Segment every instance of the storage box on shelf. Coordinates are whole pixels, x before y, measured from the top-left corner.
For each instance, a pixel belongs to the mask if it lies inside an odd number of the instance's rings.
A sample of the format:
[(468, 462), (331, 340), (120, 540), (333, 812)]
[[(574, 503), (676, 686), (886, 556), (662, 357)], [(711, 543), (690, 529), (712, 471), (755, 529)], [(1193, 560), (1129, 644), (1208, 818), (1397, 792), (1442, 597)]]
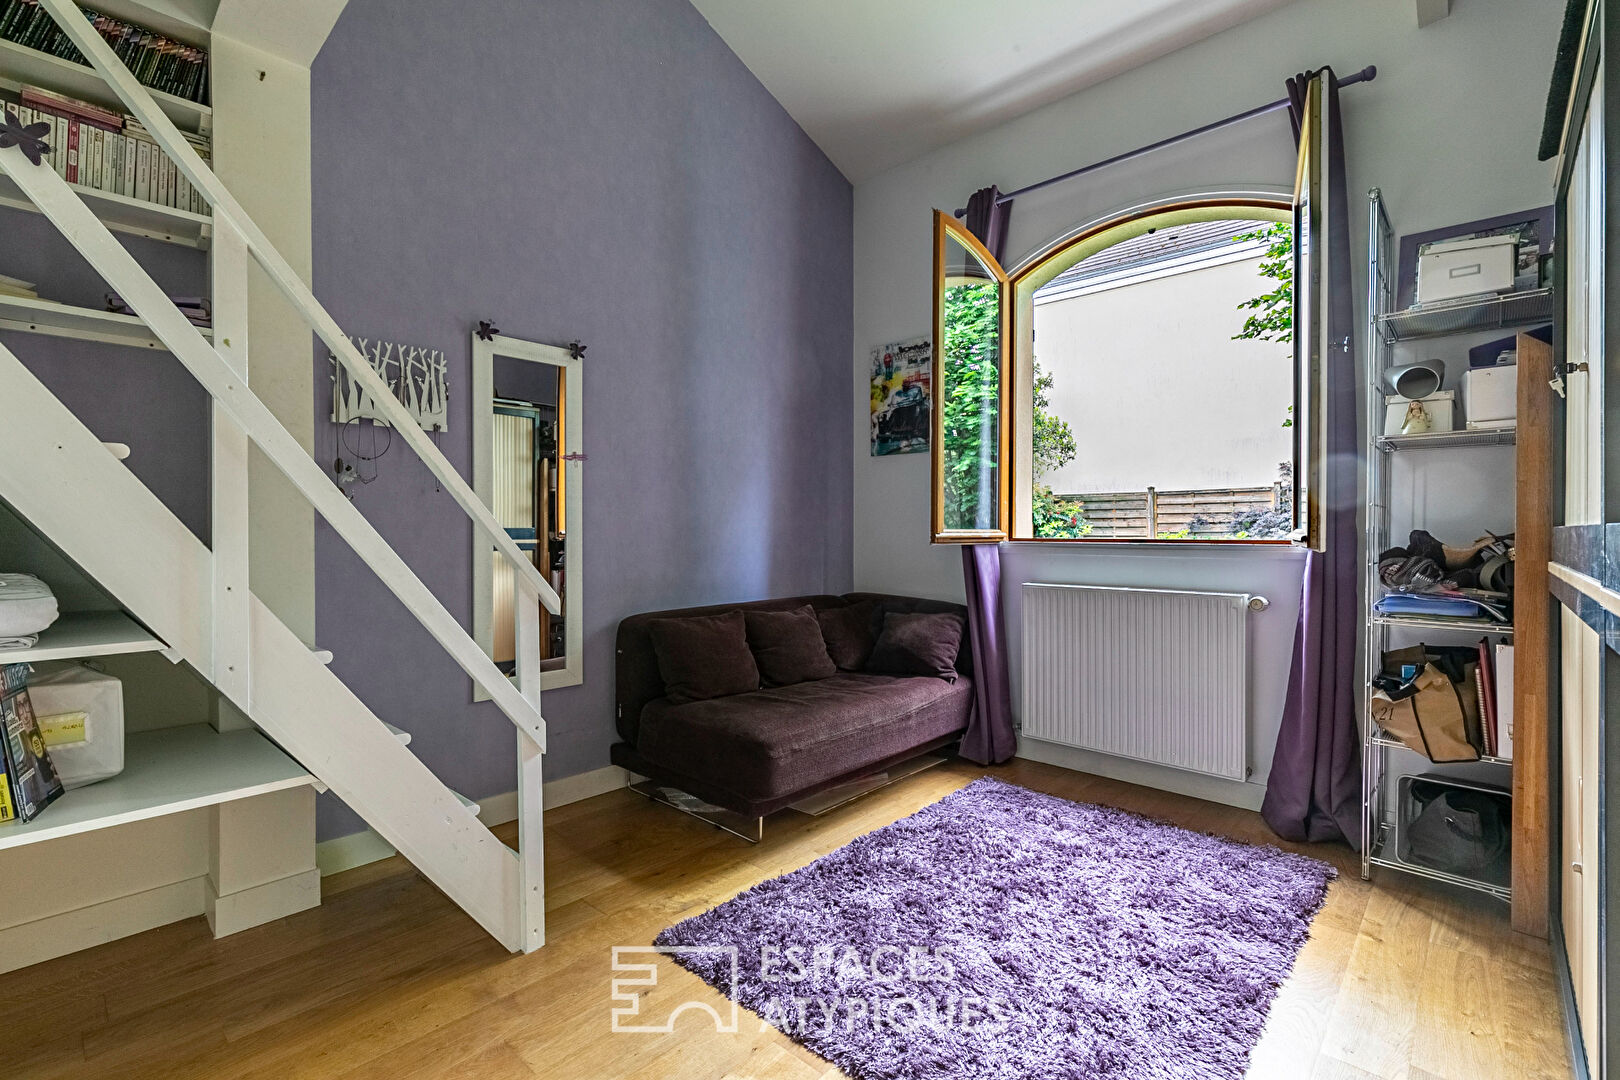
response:
[[(1400, 823), (1395, 788), (1398, 777), (1421, 772), (1446, 777), (1457, 775), (1460, 783), (1509, 788), (1514, 774), (1510, 757), (1482, 753), (1477, 761), (1437, 764), (1379, 729), (1371, 710), (1372, 684), (1395, 634), (1400, 644), (1466, 644), (1485, 636), (1493, 641), (1512, 642), (1515, 627), (1485, 618), (1461, 619), (1377, 613), (1372, 607), (1385, 591), (1378, 577), (1378, 555), (1390, 546), (1391, 468), (1397, 457), (1411, 470), (1425, 470), (1440, 457), (1406, 452), (1515, 447), (1518, 433), (1511, 423), (1494, 428), (1437, 430), (1407, 434), (1384, 434), (1380, 424), (1388, 409), (1382, 375), (1395, 361), (1395, 347), (1402, 343), (1543, 322), (1554, 314), (1552, 289), (1456, 298), (1403, 311), (1391, 311), (1395, 296), (1393, 232), (1379, 192), (1370, 193), (1368, 331), (1366, 341), (1366, 415), (1375, 419), (1369, 434), (1366, 518), (1366, 541), (1363, 746), (1362, 872), (1365, 879), (1374, 866), (1399, 870), (1489, 894), (1511, 902), (1513, 889), (1501, 874), (1470, 876), (1413, 864), (1400, 857)], [(1505, 504), (1492, 516), (1513, 520), (1512, 488)]]

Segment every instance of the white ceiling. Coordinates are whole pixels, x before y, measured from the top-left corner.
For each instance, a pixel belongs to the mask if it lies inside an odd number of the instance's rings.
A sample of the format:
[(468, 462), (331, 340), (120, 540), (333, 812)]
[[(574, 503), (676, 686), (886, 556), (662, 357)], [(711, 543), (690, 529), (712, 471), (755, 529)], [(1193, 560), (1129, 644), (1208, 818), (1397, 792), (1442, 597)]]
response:
[(1031, 110), (1283, 5), (1288, 0), (985, 0), (691, 0), (722, 38), (850, 180), (857, 182), (948, 143)]

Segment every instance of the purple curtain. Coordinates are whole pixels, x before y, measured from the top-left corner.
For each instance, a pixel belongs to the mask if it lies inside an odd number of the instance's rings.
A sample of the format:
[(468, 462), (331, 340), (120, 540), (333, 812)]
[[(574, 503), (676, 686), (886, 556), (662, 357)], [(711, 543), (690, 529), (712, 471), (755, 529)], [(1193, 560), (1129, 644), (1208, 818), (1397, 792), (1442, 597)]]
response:
[[(973, 654), (975, 706), (961, 744), (961, 756), (979, 764), (993, 764), (1011, 760), (1017, 747), (1013, 726), (1000, 599), (1000, 550), (997, 544), (976, 544), (962, 547), (969, 640)], [(976, 191), (969, 200), (963, 222), (999, 262), (1003, 258), (1011, 201), (998, 203), (999, 190), (993, 186)]]
[[(1327, 80), (1331, 133), (1328, 155), (1331, 219), (1327, 224), (1333, 261), (1330, 271), (1334, 287), (1326, 305), (1330, 341), (1339, 343), (1326, 357), (1327, 431), (1323, 502), (1326, 552), (1307, 552), (1302, 583), (1302, 600), (1287, 696), (1262, 809), (1264, 819), (1279, 836), (1296, 841), (1344, 840), (1359, 848), (1361, 781), (1359, 728), (1355, 713), (1356, 649), (1361, 620), (1356, 509), (1358, 469), (1350, 230), (1338, 81), (1329, 69)], [(1298, 139), (1309, 72), (1287, 80), (1291, 119)]]

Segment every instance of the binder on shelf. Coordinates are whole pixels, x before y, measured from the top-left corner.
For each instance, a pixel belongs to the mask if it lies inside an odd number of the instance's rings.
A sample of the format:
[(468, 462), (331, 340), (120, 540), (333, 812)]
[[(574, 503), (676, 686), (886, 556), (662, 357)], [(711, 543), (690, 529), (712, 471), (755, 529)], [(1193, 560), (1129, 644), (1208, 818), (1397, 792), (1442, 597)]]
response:
[(1497, 756), (1509, 760), (1513, 759), (1513, 680), (1514, 676), (1513, 659), (1513, 644), (1498, 644), (1495, 648), (1495, 689), (1498, 713), (1498, 745)]

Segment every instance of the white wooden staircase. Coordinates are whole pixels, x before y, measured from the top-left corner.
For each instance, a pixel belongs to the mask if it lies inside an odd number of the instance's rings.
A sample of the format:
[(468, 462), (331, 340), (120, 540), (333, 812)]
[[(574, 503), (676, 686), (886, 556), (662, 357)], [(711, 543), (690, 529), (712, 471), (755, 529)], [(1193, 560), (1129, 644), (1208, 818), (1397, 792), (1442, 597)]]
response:
[[(442, 456), (269, 241), (70, 0), (40, 0), (84, 55), (213, 207), (215, 282), (213, 342), (195, 328), (50, 164), (33, 165), (19, 145), (0, 149), (0, 171), (48, 218), (208, 392), (214, 401), (212, 547), (206, 546), (6, 348), (0, 344), (0, 391), (6, 404), (0, 430), (0, 497), (164, 643), (169, 658), (186, 662), (509, 949), (530, 951), (545, 942), (540, 778), (546, 728), (540, 714), (539, 604), (558, 613), (559, 598), (450, 463)], [(369, 710), (248, 588), (247, 484), (218, 483), (219, 476), (244, 478), (250, 442), (269, 459), (509, 718), (517, 732), (519, 851), (509, 849), (411, 752), (399, 732)], [(247, 382), (246, 296), (249, 261), (257, 263), (348, 371), (382, 406), (396, 434), (417, 453), (489, 545), (511, 561), (520, 593), (516, 611), (517, 679), (506, 678), (452, 616), (251, 391)]]

